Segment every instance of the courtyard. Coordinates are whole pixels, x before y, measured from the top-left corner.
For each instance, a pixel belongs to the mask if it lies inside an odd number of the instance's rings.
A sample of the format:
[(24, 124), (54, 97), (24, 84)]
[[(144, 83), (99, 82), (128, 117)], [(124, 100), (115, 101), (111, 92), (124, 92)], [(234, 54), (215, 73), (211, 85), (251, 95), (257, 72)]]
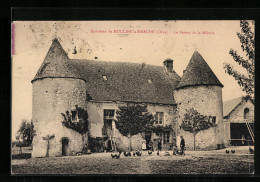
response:
[[(235, 174), (240, 175), (247, 174), (254, 174), (254, 155), (248, 153), (248, 146), (243, 146), (239, 147), (234, 147), (220, 150), (208, 151), (186, 151), (186, 156), (174, 156), (169, 150), (170, 156), (165, 156), (165, 151), (162, 151), (158, 157), (155, 151), (149, 156), (147, 151), (143, 151), (141, 157), (137, 156), (125, 157), (122, 153), (119, 159), (112, 158), (110, 153), (94, 153), (90, 155), (72, 156), (45, 158), (41, 158), (15, 159), (13, 156), (12, 165), (12, 175), (41, 174), (119, 174)], [(230, 150), (235, 149), (235, 153), (226, 154), (226, 150)], [(24, 151), (24, 155), (29, 152), (28, 148), (27, 151)]]

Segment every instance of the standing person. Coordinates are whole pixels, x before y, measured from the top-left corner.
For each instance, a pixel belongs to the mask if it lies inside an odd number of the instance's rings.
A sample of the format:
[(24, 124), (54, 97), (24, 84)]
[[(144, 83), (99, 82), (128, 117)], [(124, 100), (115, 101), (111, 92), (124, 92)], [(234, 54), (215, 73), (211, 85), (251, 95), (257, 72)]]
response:
[(161, 151), (162, 149), (162, 143), (160, 139), (159, 138), (158, 145), (158, 151)]
[(241, 140), (242, 145), (245, 145), (245, 138), (243, 134)]
[(154, 151), (153, 147), (153, 143), (151, 139), (149, 143), (150, 149), (152, 151)]
[(185, 147), (185, 141), (183, 137), (183, 136), (180, 137), (181, 139), (180, 145), (181, 149), (181, 154), (184, 155), (186, 154), (184, 153)]
[(107, 150), (109, 153), (112, 149), (112, 147), (111, 140), (108, 140), (108, 145)]

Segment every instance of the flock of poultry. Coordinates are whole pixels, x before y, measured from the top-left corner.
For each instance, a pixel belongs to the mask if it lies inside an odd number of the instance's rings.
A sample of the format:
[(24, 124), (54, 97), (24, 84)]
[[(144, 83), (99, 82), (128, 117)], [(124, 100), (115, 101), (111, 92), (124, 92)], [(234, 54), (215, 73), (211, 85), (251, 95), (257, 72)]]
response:
[[(232, 154), (235, 154), (236, 150), (235, 152), (235, 149), (233, 149), (229, 151), (229, 150), (226, 150), (226, 154), (229, 154), (230, 152), (231, 151)], [(253, 150), (250, 146), (249, 148), (249, 152), (247, 153), (252, 154), (254, 154), (254, 148)]]
[[(130, 156), (130, 158), (133, 154), (134, 158), (136, 156), (141, 156), (142, 154), (143, 153), (138, 150), (137, 152), (132, 152), (132, 153), (128, 151), (127, 153), (126, 151), (122, 154), (126, 157)], [(119, 159), (121, 154), (123, 153), (120, 151), (119, 154), (111, 154), (111, 157), (114, 158)], [(152, 155), (153, 151), (149, 150), (148, 152), (149, 156)], [(160, 154), (158, 150), (157, 152), (157, 156), (161, 155)]]
[[(132, 152), (132, 153), (128, 151), (127, 153), (126, 151), (122, 154), (126, 157), (130, 156), (130, 158), (133, 154), (134, 158), (136, 156), (141, 156), (142, 154), (143, 153), (138, 150), (137, 152)], [(111, 154), (111, 157), (114, 158), (119, 159), (122, 152), (120, 150), (119, 154)], [(231, 152), (233, 154), (235, 154), (236, 150), (235, 152), (235, 149), (231, 149), (230, 151), (228, 150), (225, 151), (227, 155), (228, 154)], [(250, 146), (249, 149), (249, 154), (253, 154), (254, 152), (254, 148), (253, 150)], [(153, 151), (148, 151), (148, 154), (151, 155), (152, 155)], [(157, 151), (157, 156), (159, 156), (159, 151)], [(177, 155), (175, 154), (173, 153), (173, 155)], [(182, 155), (184, 155), (183, 153)]]
[[(111, 154), (111, 157), (114, 158), (119, 159), (122, 152), (120, 150), (119, 154)], [(143, 153), (138, 150), (137, 152), (133, 152), (133, 156), (141, 156), (142, 154)], [(131, 156), (132, 155), (131, 152), (126, 152), (126, 151), (123, 153), (125, 157)]]

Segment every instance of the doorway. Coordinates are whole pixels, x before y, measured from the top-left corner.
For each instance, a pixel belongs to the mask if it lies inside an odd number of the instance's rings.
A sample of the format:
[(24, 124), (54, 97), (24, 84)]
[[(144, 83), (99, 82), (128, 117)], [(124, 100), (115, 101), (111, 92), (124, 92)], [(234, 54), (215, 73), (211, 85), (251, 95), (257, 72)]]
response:
[(149, 145), (151, 139), (152, 133), (151, 131), (145, 131), (145, 136), (146, 144), (146, 148), (147, 150), (151, 150), (151, 147)]
[[(250, 134), (246, 125), (246, 123), (230, 123), (230, 129), (231, 145), (239, 146), (244, 145), (253, 145), (252, 139)], [(252, 123), (250, 123), (250, 127), (252, 128), (254, 134), (254, 124)], [(245, 141), (243, 142), (242, 138), (244, 138)]]
[(69, 142), (68, 138), (63, 138), (61, 142), (62, 142), (62, 156), (66, 156), (70, 153), (68, 152), (69, 146)]

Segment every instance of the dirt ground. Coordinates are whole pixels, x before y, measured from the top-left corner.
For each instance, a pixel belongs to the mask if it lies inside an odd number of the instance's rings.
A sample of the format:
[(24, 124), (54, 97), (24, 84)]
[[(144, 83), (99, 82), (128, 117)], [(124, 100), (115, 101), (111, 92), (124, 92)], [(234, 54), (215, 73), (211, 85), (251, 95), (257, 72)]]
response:
[(12, 160), (12, 174), (88, 174), (254, 174), (254, 155), (248, 153), (248, 147), (237, 147), (232, 149), (236, 150), (235, 154), (230, 153), (226, 154), (225, 149), (212, 151), (186, 151), (186, 156), (173, 156), (170, 150), (170, 156), (165, 156), (165, 151), (161, 152), (158, 157), (155, 152), (151, 155), (148, 155), (147, 151), (144, 151), (140, 157), (125, 157), (122, 153), (119, 159), (111, 158), (111, 153), (97, 153), (89, 155), (45, 158), (16, 159)]

